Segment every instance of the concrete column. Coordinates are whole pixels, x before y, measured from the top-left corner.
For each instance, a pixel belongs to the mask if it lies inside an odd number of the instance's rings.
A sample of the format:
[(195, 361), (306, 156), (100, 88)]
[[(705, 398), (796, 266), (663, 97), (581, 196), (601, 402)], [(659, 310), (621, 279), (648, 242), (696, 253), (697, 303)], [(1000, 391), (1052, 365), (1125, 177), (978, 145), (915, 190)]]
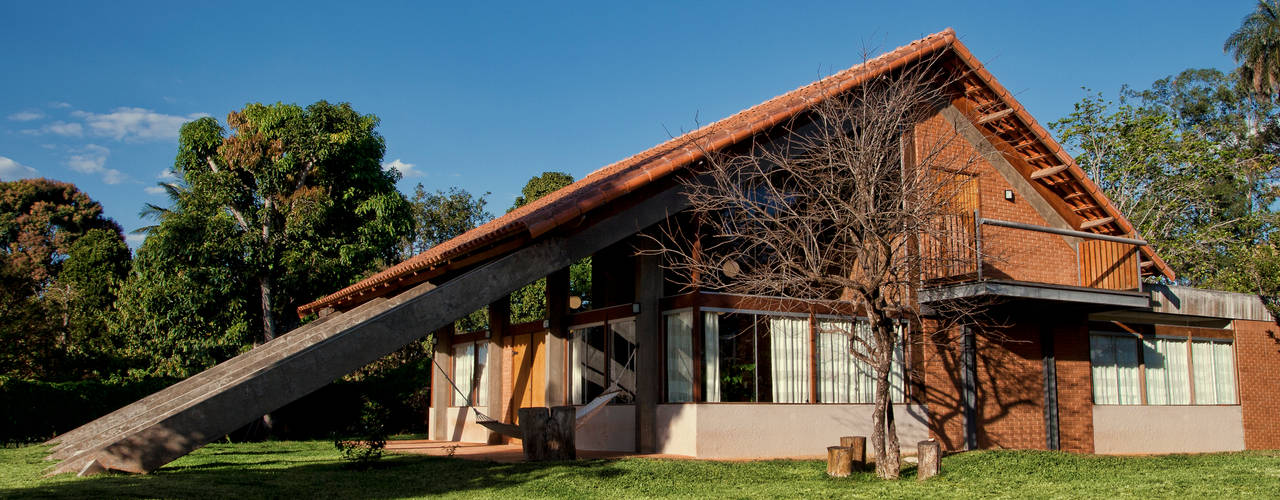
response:
[[(488, 406), (485, 412), (492, 418), (505, 422), (509, 422), (507, 405), (508, 399), (504, 391), (504, 372), (509, 372), (509, 367), (505, 366), (510, 358), (504, 355), (504, 341), (508, 335), (510, 316), (510, 296), (506, 295), (488, 306), (489, 335), (486, 362), (489, 379), (488, 387), (489, 395)], [(501, 443), (503, 437), (499, 434), (490, 431), (487, 442), (491, 444)]]
[(429, 435), (436, 440), (446, 440), (450, 437), (447, 432), (448, 411), (455, 390), (447, 378), (452, 376), (452, 339), (455, 327), (451, 324), (436, 331), (433, 353), (433, 365), (431, 391), (431, 404), (429, 428)]
[[(637, 398), (635, 403), (636, 417), (636, 448), (640, 453), (656, 452), (656, 406), (660, 400), (662, 383), (665, 374), (661, 366), (661, 312), (659, 306), (663, 285), (661, 257), (653, 255), (642, 255), (636, 257), (636, 288), (635, 299), (640, 308), (635, 324), (637, 344), (636, 369)], [(642, 238), (633, 238), (637, 245), (653, 245), (652, 241)]]
[(565, 383), (568, 366), (567, 354), (568, 324), (567, 316), (569, 309), (568, 305), (570, 277), (569, 268), (566, 267), (548, 275), (545, 289), (547, 308), (547, 321), (549, 332), (546, 340), (547, 364), (545, 401), (548, 406), (556, 406), (568, 404)]

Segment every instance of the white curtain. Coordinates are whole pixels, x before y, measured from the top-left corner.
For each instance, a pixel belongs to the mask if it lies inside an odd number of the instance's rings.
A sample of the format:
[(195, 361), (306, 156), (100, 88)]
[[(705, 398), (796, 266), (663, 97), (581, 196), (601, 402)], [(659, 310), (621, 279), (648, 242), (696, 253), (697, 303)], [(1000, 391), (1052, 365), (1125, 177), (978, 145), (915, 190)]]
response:
[(769, 318), (772, 386), (772, 401), (776, 403), (809, 403), (809, 324), (807, 318), (780, 317)]
[(583, 396), (583, 381), (582, 383), (583, 370), (581, 364), (585, 357), (585, 353), (586, 343), (584, 338), (585, 330), (580, 329), (572, 330), (571, 336), (572, 340), (571, 345), (571, 372), (570, 376), (571, 384), (571, 403), (576, 405), (585, 404)]
[(719, 350), (719, 314), (708, 312), (703, 314), (704, 320), (704, 335), (705, 339), (704, 354), (705, 362), (704, 366), (705, 392), (705, 401), (710, 402), (720, 402), (720, 373)]
[(1094, 404), (1113, 404), (1132, 405), (1141, 404), (1141, 384), (1139, 377), (1137, 349), (1138, 344), (1137, 339), (1115, 336), (1097, 335), (1090, 337), (1090, 353), (1094, 400)]
[(851, 323), (847, 322), (823, 321), (818, 324), (818, 354), (817, 363), (819, 388), (818, 401), (825, 403), (853, 403), (854, 389), (852, 370), (856, 364), (851, 349)]
[[(875, 346), (870, 324), (864, 320), (856, 322), (856, 331), (860, 341), (850, 342), (854, 323), (839, 321), (824, 321), (819, 323), (818, 352), (819, 402), (874, 404), (876, 380), (873, 364), (862, 360), (869, 357), (869, 346)], [(905, 351), (900, 340), (895, 345), (889, 377), (891, 402), (901, 402), (905, 401)], [(902, 326), (898, 325), (894, 328), (898, 338), (902, 338)]]
[(1234, 360), (1231, 343), (1223, 342), (1213, 342), (1216, 390), (1218, 404), (1236, 404), (1235, 389), (1235, 377)]
[(1184, 405), (1190, 403), (1190, 382), (1188, 378), (1187, 351), (1187, 342), (1183, 340), (1155, 338), (1143, 340), (1146, 381), (1147, 404), (1156, 405)]
[(1207, 341), (1192, 341), (1192, 352), (1193, 372), (1196, 404), (1218, 404), (1217, 395), (1217, 385), (1215, 380), (1214, 357), (1214, 351), (1212, 343)]
[(1137, 339), (1118, 338), (1113, 339), (1116, 351), (1116, 362), (1117, 366), (1119, 390), (1118, 389), (1119, 404), (1126, 405), (1136, 405), (1141, 404), (1141, 383), (1139, 379), (1139, 367), (1137, 349)]
[(1196, 400), (1196, 404), (1236, 404), (1234, 357), (1231, 342), (1196, 341), (1192, 341), (1192, 358)]
[(666, 315), (667, 402), (687, 402), (692, 401), (693, 362), (692, 357), (692, 311), (686, 311)]
[(472, 382), (474, 371), (474, 342), (454, 347), (453, 372), (453, 379), (457, 389), (453, 394), (453, 406), (468, 406), (467, 398), (463, 394), (470, 396), (472, 391)]
[(478, 379), (478, 386), (475, 390), (475, 396), (473, 402), (476, 406), (484, 407), (489, 405), (488, 399), (490, 374), (487, 368), (487, 363), (488, 345), (487, 341), (479, 341), (475, 343), (474, 353), (475, 369), (479, 375), (477, 378), (473, 373), (473, 379)]
[(1117, 392), (1117, 375), (1115, 353), (1113, 337), (1107, 336), (1090, 336), (1090, 354), (1094, 404), (1118, 404), (1119, 400)]

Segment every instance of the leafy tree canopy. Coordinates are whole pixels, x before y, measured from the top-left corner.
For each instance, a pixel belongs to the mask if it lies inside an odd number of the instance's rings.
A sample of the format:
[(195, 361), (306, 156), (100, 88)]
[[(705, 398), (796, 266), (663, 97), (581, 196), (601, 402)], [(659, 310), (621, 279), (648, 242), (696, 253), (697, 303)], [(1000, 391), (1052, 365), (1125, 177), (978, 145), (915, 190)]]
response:
[(102, 206), (72, 184), (45, 179), (27, 179), (0, 184), (0, 295), (0, 374), (23, 376), (50, 376), (79, 377), (104, 369), (111, 341), (104, 335), (105, 316), (115, 298), (115, 290), (128, 268), (130, 256), (119, 225), (103, 215)]

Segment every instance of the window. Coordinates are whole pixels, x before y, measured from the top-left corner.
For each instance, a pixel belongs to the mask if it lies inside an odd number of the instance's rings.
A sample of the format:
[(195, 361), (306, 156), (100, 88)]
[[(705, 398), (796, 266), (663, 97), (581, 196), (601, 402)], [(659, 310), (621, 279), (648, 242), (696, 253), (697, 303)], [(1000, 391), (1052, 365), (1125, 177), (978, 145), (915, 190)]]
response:
[(1090, 353), (1094, 400), (1095, 404), (1115, 404), (1128, 405), (1141, 404), (1140, 385), (1138, 374), (1137, 338), (1105, 335), (1092, 335), (1090, 339)]
[(1150, 337), (1140, 340), (1135, 336), (1116, 334), (1090, 335), (1090, 352), (1094, 404), (1139, 405), (1236, 404), (1235, 372), (1232, 342), (1227, 339), (1197, 339), (1158, 337)]
[(1155, 405), (1181, 405), (1190, 404), (1190, 388), (1188, 358), (1185, 340), (1161, 338), (1143, 340), (1143, 358), (1145, 365), (1147, 403)]
[(630, 403), (635, 390), (635, 352), (636, 348), (633, 317), (600, 324), (580, 326), (571, 329), (572, 348), (571, 399), (573, 404), (586, 404), (602, 394), (613, 382), (629, 393), (617, 396), (610, 402), (618, 404)]
[(488, 340), (484, 341), (468, 342), (454, 346), (453, 373), (453, 381), (457, 388), (453, 394), (453, 406), (468, 406), (468, 400), (476, 406), (488, 406), (488, 395), (489, 375), (486, 369)]
[(667, 394), (666, 400), (673, 403), (680, 402), (689, 402), (693, 400), (693, 390), (692, 324), (693, 318), (692, 310), (665, 314), (666, 330), (666, 352)]
[[(750, 402), (809, 403), (815, 399), (813, 380), (816, 375), (816, 398), (817, 402), (870, 404), (874, 402), (876, 378), (872, 364), (865, 361), (866, 345), (854, 341), (853, 325), (858, 324), (858, 338), (871, 339), (867, 321), (823, 320), (812, 326), (808, 315), (755, 312), (707, 308), (701, 313), (702, 337), (694, 340), (693, 312), (687, 310), (666, 313), (667, 402), (689, 402), (694, 400), (695, 384), (702, 389), (702, 400), (708, 402)], [(905, 352), (900, 341), (895, 348), (889, 380), (891, 401), (905, 402)], [(694, 342), (699, 343), (702, 357), (702, 380), (694, 380)], [(897, 329), (900, 339), (906, 330), (900, 324)], [(864, 355), (856, 355), (850, 350), (856, 348)]]
[(1231, 342), (1193, 339), (1192, 344), (1192, 352), (1195, 398), (1197, 404), (1235, 404), (1235, 372)]
[[(869, 404), (874, 403), (876, 382), (875, 371), (871, 363), (865, 361), (869, 351), (869, 343), (874, 342), (869, 325), (866, 321), (848, 322), (850, 321), (819, 321), (817, 336), (818, 401), (824, 403), (854, 403)], [(889, 379), (891, 400), (896, 403), (905, 401), (905, 354), (902, 341), (895, 345)], [(900, 324), (897, 329), (897, 336), (902, 337), (903, 329)], [(854, 330), (856, 323), (856, 338)]]

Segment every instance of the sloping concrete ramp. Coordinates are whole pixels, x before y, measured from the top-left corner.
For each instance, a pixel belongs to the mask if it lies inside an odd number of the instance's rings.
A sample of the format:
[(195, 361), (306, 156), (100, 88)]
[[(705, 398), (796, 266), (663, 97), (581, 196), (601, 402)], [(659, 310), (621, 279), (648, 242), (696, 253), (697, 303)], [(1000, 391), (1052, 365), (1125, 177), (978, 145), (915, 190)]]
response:
[(72, 472), (89, 475), (109, 470), (137, 473), (147, 473), (324, 386), (338, 378), (388, 354), (536, 280), (658, 222), (685, 207), (688, 200), (673, 187), (576, 232), (542, 239), (436, 286), (427, 282), (390, 298), (378, 298), (294, 330), (237, 357), (51, 440), (55, 446), (49, 458), (59, 460), (49, 474)]

